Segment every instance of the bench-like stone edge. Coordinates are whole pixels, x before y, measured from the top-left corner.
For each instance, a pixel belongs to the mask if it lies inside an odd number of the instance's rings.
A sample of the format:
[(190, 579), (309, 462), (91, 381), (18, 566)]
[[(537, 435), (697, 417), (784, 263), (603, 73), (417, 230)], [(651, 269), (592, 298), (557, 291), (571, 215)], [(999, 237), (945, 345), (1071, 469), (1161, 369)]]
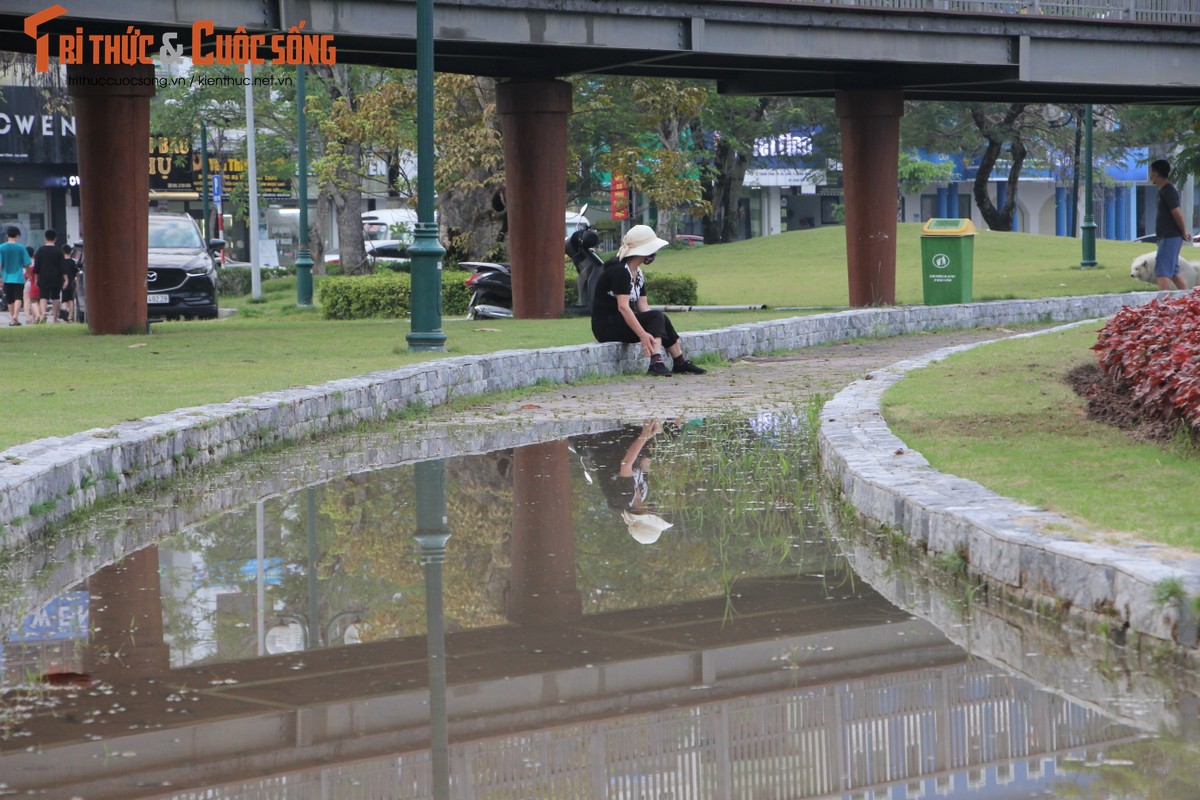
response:
[[(414, 406), (433, 407), (455, 398), (529, 387), (541, 381), (569, 383), (591, 376), (608, 376), (642, 371), (646, 365), (637, 348), (618, 344), (589, 344), (442, 359), (320, 384), (264, 393), (223, 403), (188, 408), (63, 437), (52, 437), (6, 449), (0, 456), (0, 550), (33, 543), (52, 524), (107, 497), (129, 492), (150, 482), (184, 475), (188, 470), (279, 443), (298, 441), (365, 422), (380, 421)], [(763, 353), (794, 351), (837, 341), (986, 326), (1072, 321), (1109, 315), (1126, 305), (1140, 305), (1155, 298), (1155, 292), (1016, 300), (937, 306), (904, 306), (852, 310), (738, 325), (726, 329), (683, 334), (689, 355), (716, 354), (728, 360)]]
[[(937, 471), (890, 430), (881, 412), (882, 395), (908, 372), (987, 342), (945, 348), (874, 372), (842, 390), (822, 408), (817, 439), (822, 470), (864, 519), (902, 534), (912, 545), (932, 554), (958, 554), (965, 559), (973, 575), (1025, 603), (1068, 613), (1097, 627), (1105, 620), (1111, 633), (1122, 628), (1194, 649), (1197, 630), (1186, 602), (1162, 603), (1155, 595), (1164, 581), (1178, 581), (1188, 599), (1200, 593), (1200, 574), (1170, 562), (1163, 548), (1147, 543), (1119, 547), (1090, 541), (1090, 533), (1074, 520), (1000, 496), (977, 483)], [(1021, 335), (1034, 337), (1049, 331)]]

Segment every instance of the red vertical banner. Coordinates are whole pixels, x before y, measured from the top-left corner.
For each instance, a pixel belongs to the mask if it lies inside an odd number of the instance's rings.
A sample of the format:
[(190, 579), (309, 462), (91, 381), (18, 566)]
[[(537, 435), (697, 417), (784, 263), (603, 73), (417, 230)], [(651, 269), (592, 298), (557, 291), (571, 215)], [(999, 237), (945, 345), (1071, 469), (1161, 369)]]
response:
[(612, 178), (610, 192), (611, 214), (613, 219), (625, 220), (629, 219), (630, 204), (629, 199), (629, 189), (623, 176), (614, 174)]

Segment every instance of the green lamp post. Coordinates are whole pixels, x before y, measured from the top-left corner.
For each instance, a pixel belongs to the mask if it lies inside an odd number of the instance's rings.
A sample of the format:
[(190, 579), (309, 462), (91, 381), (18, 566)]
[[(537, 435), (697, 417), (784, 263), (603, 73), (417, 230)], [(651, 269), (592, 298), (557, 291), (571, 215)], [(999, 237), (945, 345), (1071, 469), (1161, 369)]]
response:
[(303, 64), (296, 66), (296, 78), (297, 96), (296, 100), (298, 155), (299, 245), (295, 261), (296, 279), (297, 305), (301, 307), (312, 307), (313, 279), (312, 275), (313, 263), (308, 243), (308, 196), (307, 175), (308, 171), (306, 117), (306, 70)]
[(200, 128), (201, 160), (202, 175), (201, 180), (201, 191), (204, 241), (206, 248), (211, 238), (210, 211), (210, 197), (212, 188), (210, 182), (208, 167), (207, 134), (206, 122), (201, 119)]
[(427, 625), (427, 649), (429, 681), (432, 778), (432, 793), (434, 800), (450, 800), (450, 783), (445, 635), (442, 565), (445, 559), (445, 548), (451, 534), (447, 524), (445, 490), (444, 462), (439, 459), (414, 464), (414, 480), (417, 528), (414, 537), (419, 545), (425, 578)]
[(434, 206), (433, 43), (433, 0), (419, 0), (417, 5), (417, 150), (418, 216), (413, 245), (408, 248), (411, 264), (411, 329), (406, 338), (411, 351), (445, 350), (446, 336), (441, 327), (441, 260), (446, 252), (438, 240), (437, 225), (434, 221)]
[(1093, 108), (1091, 103), (1085, 105), (1085, 153), (1084, 157), (1085, 165), (1084, 213), (1081, 229), (1082, 251), (1081, 268), (1091, 268), (1097, 266), (1096, 253), (1096, 225), (1094, 220), (1093, 197)]

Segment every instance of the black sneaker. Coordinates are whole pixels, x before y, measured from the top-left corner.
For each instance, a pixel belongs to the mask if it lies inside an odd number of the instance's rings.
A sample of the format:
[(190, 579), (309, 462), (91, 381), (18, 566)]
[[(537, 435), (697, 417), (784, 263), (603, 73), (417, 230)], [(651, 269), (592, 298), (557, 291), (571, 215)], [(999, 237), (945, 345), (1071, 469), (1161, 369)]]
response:
[(706, 374), (706, 370), (696, 365), (688, 359), (684, 358), (674, 360), (672, 371), (673, 374), (680, 374), (701, 375)]
[(651, 361), (647, 374), (652, 376), (665, 377), (672, 377), (673, 374), (671, 370), (666, 367), (665, 363), (661, 360)]

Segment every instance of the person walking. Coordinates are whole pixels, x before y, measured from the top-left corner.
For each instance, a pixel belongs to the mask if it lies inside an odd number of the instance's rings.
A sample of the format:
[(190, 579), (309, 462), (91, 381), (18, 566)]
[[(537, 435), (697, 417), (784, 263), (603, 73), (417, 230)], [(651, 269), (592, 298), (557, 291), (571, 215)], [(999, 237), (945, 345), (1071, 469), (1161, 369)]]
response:
[(28, 260), (25, 270), (24, 281), (24, 300), (26, 319), (27, 324), (40, 322), (39, 298), (37, 284), (33, 274), (33, 265), (32, 260), (35, 254), (34, 248), (28, 244), (25, 248), (27, 252)]
[[(706, 372), (684, 356), (678, 335), (667, 316), (661, 311), (650, 309), (645, 291), (645, 281), (641, 267), (652, 262), (657, 251), (668, 244), (647, 225), (635, 225), (627, 232), (615, 257), (609, 260), (596, 284), (591, 321), (592, 332), (598, 342), (640, 343), (644, 354), (650, 357), (649, 375), (664, 377), (681, 374), (700, 375)], [(668, 369), (663, 360), (662, 351), (664, 346), (673, 359), (673, 367)]]
[(35, 252), (33, 271), (39, 295), (39, 317), (44, 320), (47, 316), (46, 303), (50, 301), (51, 310), (49, 314), (50, 323), (57, 322), (61, 301), (61, 295), (66, 279), (66, 274), (62, 250), (56, 243), (57, 233), (52, 229), (47, 229), (44, 235), (46, 243)]
[(1150, 180), (1158, 190), (1155, 232), (1157, 241), (1155, 276), (1159, 290), (1166, 291), (1172, 288), (1183, 289), (1188, 288), (1179, 271), (1178, 260), (1184, 242), (1193, 240), (1189, 228), (1184, 219), (1180, 203), (1179, 192), (1169, 180), (1170, 163), (1160, 158), (1150, 165)]
[(6, 242), (0, 245), (0, 277), (2, 277), (5, 302), (10, 315), (10, 326), (20, 326), (19, 317), (23, 302), (25, 268), (29, 265), (31, 260), (25, 247), (18, 242), (20, 231), (16, 226), (8, 226), (6, 230)]
[(73, 249), (69, 243), (62, 246), (64, 265), (64, 271), (65, 279), (62, 294), (62, 300), (63, 314), (65, 321), (74, 322), (76, 317), (75, 312), (75, 290), (76, 280), (79, 270), (78, 263), (71, 256)]

